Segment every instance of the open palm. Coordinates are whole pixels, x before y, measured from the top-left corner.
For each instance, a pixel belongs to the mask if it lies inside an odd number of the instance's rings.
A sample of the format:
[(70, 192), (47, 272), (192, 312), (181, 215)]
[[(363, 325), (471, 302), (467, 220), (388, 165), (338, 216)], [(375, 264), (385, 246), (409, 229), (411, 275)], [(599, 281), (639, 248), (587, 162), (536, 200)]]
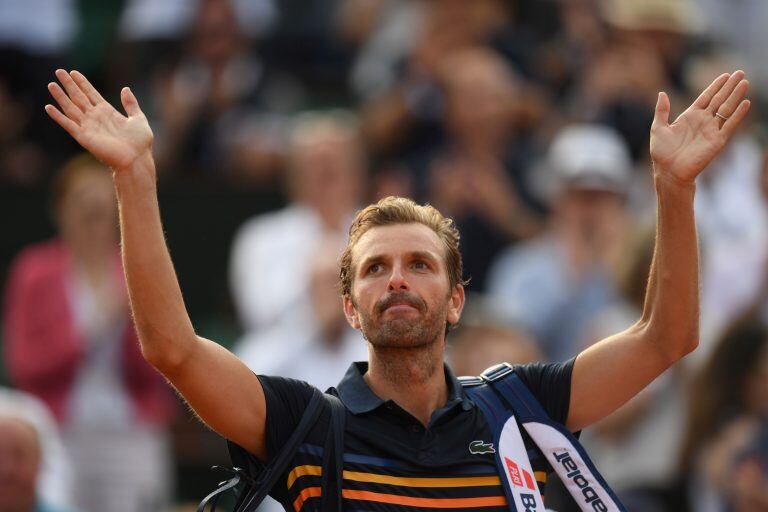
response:
[(668, 123), (670, 108), (669, 99), (665, 93), (660, 93), (651, 132), (650, 151), (656, 172), (686, 182), (692, 182), (715, 157), (721, 151), (749, 109), (750, 101), (743, 99), (749, 87), (742, 71), (737, 71), (732, 74), (723, 74), (701, 93), (694, 103), (671, 124)]
[(76, 71), (69, 73), (63, 70), (57, 70), (56, 75), (62, 86), (53, 82), (48, 85), (48, 89), (60, 107), (61, 111), (52, 105), (45, 105), (46, 112), (80, 144), (106, 165), (114, 169), (125, 169), (140, 157), (151, 150), (153, 135), (146, 118), (142, 112), (135, 97), (127, 87), (121, 91), (121, 100), (127, 116), (123, 115), (102, 98), (98, 92), (82, 74)]

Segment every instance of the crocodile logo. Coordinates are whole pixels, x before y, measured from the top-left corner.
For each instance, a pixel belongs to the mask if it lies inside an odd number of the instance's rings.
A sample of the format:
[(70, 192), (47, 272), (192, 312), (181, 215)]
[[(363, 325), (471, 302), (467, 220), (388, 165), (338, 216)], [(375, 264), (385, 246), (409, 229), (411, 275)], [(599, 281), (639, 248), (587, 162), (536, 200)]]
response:
[(492, 443), (486, 443), (481, 440), (476, 440), (469, 443), (469, 450), (471, 454), (492, 454), (496, 452)]

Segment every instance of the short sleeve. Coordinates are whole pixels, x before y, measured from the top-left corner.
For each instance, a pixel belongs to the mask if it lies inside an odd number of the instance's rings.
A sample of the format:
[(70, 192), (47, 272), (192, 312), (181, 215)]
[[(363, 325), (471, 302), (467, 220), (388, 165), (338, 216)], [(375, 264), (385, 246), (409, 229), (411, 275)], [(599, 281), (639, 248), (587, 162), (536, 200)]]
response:
[(537, 363), (514, 366), (515, 372), (543, 407), (551, 419), (564, 425), (568, 417), (572, 374), (575, 358), (559, 363)]
[(270, 461), (277, 453), (278, 454), (298, 425), (313, 394), (314, 387), (303, 381), (292, 379), (259, 375), (258, 377), (262, 386), (266, 402), (265, 445), (267, 456)]

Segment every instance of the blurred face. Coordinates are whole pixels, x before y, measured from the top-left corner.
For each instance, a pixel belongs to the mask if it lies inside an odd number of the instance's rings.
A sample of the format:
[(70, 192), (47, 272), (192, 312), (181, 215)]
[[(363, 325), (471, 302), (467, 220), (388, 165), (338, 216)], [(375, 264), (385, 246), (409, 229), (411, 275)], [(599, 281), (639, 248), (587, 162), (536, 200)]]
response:
[(98, 171), (81, 175), (72, 183), (62, 199), (57, 212), (57, 219), (62, 236), (70, 245), (83, 249), (90, 247), (100, 247), (117, 244), (117, 209), (113, 186), (109, 174), (100, 169)]
[(508, 71), (503, 68), (501, 63), (487, 58), (473, 60), (465, 59), (457, 63), (458, 68), (450, 71), (446, 90), (448, 102), (448, 123), (455, 137), (470, 138), (481, 136), (496, 139), (505, 138), (512, 122), (514, 93), (515, 89)]
[(617, 218), (622, 218), (624, 213), (624, 200), (623, 196), (614, 192), (602, 190), (576, 189), (567, 189), (558, 200), (557, 210), (559, 215), (570, 225), (586, 231), (598, 229), (607, 224), (613, 224)]
[(196, 22), (194, 43), (196, 51), (200, 57), (212, 64), (219, 64), (226, 61), (239, 50), (240, 42), (240, 30), (235, 18), (235, 14), (229, 0), (207, 0), (201, 3)]
[(36, 480), (40, 465), (40, 455), (37, 435), (32, 427), (21, 421), (14, 419), (6, 419), (0, 418), (0, 508), (7, 512), (30, 512), (35, 504)]
[(463, 287), (457, 286), (451, 291), (444, 260), (444, 248), (437, 234), (428, 227), (419, 223), (411, 223), (375, 227), (367, 231), (353, 248), (352, 261), (354, 272), (351, 296), (344, 296), (344, 311), (351, 326), (362, 331), (366, 339), (376, 348), (415, 348), (427, 346), (443, 339), (446, 323), (458, 323), (464, 300)]
[(316, 134), (299, 143), (294, 150), (293, 166), (296, 192), (300, 200), (321, 211), (341, 209), (346, 213), (358, 203), (361, 177), (364, 173), (362, 151), (355, 137), (345, 133), (331, 131)]

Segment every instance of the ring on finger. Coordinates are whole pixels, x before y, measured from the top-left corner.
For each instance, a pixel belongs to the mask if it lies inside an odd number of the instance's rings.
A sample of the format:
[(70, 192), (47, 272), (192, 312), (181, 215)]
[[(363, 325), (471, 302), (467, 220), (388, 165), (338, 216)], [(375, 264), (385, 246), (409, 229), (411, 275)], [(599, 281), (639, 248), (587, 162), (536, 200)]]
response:
[(717, 117), (723, 120), (723, 121), (727, 121), (729, 118), (729, 116), (725, 116), (719, 113), (715, 113), (715, 117)]

